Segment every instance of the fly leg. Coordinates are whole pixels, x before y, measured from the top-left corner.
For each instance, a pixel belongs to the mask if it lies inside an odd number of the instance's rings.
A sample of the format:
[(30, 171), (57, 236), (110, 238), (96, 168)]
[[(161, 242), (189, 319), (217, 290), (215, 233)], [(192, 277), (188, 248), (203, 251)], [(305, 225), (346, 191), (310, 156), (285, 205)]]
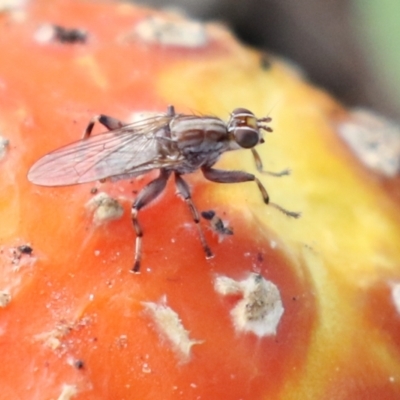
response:
[(292, 172), (291, 171), (290, 169), (286, 169), (278, 172), (274, 172), (268, 171), (263, 170), (263, 167), (261, 159), (257, 151), (253, 148), (251, 150), (252, 152), (256, 167), (259, 172), (262, 173), (277, 177), (288, 175)]
[(135, 230), (136, 236), (135, 257), (134, 261), (134, 265), (131, 272), (135, 273), (139, 273), (140, 269), (140, 265), (142, 250), (142, 242), (143, 232), (141, 227), (137, 218), (139, 210), (150, 203), (158, 197), (162, 193), (165, 188), (166, 184), (171, 172), (164, 169), (161, 169), (158, 177), (149, 183), (138, 193), (137, 197), (132, 206), (131, 213), (131, 217), (133, 225)]
[(84, 132), (82, 139), (86, 139), (90, 136), (92, 131), (95, 124), (95, 123), (99, 123), (106, 127), (109, 131), (121, 128), (126, 124), (119, 120), (109, 116), (103, 114), (99, 114), (91, 118)]
[(277, 209), (286, 215), (290, 217), (297, 218), (300, 216), (300, 213), (289, 211), (275, 203), (270, 202), (268, 193), (265, 188), (262, 184), (259, 179), (252, 174), (242, 171), (228, 171), (215, 169), (207, 167), (202, 167), (202, 172), (206, 179), (214, 182), (221, 183), (237, 183), (242, 182), (255, 181), (263, 197), (265, 203), (270, 205)]
[(183, 179), (180, 174), (175, 172), (175, 179), (177, 188), (187, 204), (191, 212), (193, 219), (196, 224), (199, 234), (202, 246), (205, 253), (207, 259), (214, 257), (212, 252), (205, 239), (204, 234), (200, 225), (200, 219), (198, 211), (195, 206), (191, 198), (190, 189), (187, 183)]
[[(86, 139), (90, 136), (94, 126), (97, 122), (104, 126), (110, 131), (114, 130), (119, 129), (127, 124), (117, 119), (103, 114), (99, 114), (92, 117), (87, 126), (84, 132), (82, 139)], [(167, 108), (167, 115), (171, 117), (175, 116), (175, 109), (173, 105), (169, 105)]]
[[(95, 123), (99, 123), (106, 127), (109, 131), (111, 131), (117, 129), (122, 128), (125, 124), (121, 121), (112, 117), (103, 114), (99, 114), (92, 117), (84, 132), (82, 139), (83, 140), (85, 140), (89, 138), (92, 132)], [(104, 183), (107, 179), (103, 179), (99, 181)]]

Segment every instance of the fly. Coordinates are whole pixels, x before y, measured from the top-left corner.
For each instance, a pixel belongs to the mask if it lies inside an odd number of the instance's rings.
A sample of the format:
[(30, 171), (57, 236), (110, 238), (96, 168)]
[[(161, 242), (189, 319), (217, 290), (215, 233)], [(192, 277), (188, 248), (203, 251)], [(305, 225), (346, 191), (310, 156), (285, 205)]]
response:
[[(298, 218), (300, 213), (289, 211), (275, 203), (270, 202), (268, 193), (260, 181), (255, 175), (242, 171), (230, 171), (212, 168), (225, 151), (244, 149), (251, 149), (258, 171), (274, 176), (289, 175), (288, 169), (277, 173), (263, 170), (261, 159), (254, 147), (264, 142), (262, 131), (270, 132), (273, 130), (266, 124), (272, 121), (270, 117), (258, 118), (249, 110), (242, 108), (234, 109), (227, 123), (216, 117), (177, 114), (173, 106), (169, 106), (166, 113), (157, 115), (131, 124), (126, 124), (114, 118), (101, 114), (92, 118), (84, 132), (83, 138), (47, 154), (37, 161), (28, 171), (28, 179), (35, 184), (45, 186), (66, 186), (110, 178), (114, 180), (138, 176), (157, 169), (160, 175), (140, 190), (131, 208), (131, 218), (136, 235), (135, 254), (132, 272), (136, 273), (140, 271), (143, 232), (138, 219), (138, 212), (158, 197), (164, 190), (170, 176), (174, 175), (176, 186), (189, 208), (198, 230), (201, 243), (207, 259), (214, 256), (207, 243), (200, 225), (199, 213), (192, 200), (189, 187), (182, 175), (194, 172), (200, 169), (206, 179), (219, 183), (234, 183), (254, 181), (257, 185), (265, 202), (290, 217)], [(95, 123), (99, 123), (108, 128), (107, 132), (91, 136)]]

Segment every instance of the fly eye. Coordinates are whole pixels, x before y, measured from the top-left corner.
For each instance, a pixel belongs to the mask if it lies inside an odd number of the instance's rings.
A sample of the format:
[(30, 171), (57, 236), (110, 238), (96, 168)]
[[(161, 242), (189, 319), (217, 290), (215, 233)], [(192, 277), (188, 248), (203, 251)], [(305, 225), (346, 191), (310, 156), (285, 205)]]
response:
[(259, 142), (259, 135), (257, 131), (253, 129), (245, 128), (236, 128), (234, 132), (235, 139), (239, 146), (243, 148), (252, 148), (256, 146)]

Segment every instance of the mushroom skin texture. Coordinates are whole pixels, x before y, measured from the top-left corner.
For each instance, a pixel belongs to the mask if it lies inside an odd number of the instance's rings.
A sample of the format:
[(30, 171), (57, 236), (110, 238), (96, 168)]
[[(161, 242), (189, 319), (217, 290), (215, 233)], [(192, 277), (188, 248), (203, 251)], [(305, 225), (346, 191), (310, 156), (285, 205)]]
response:
[[(92, 2), (73, 0), (36, 0), (16, 3), (0, 12), (0, 297), (0, 397), (6, 399), (233, 399), (398, 399), (400, 395), (400, 182), (398, 168), (381, 167), (393, 158), (399, 141), (384, 134), (396, 127), (373, 113), (349, 110), (304, 79), (299, 70), (275, 57), (241, 45), (223, 25), (198, 23), (176, 14), (115, 2)], [(255, 183), (217, 184), (205, 180), (200, 171), (186, 176), (198, 211), (213, 210), (234, 235), (221, 235), (203, 218), (200, 223), (215, 257), (206, 261), (190, 212), (170, 182), (161, 198), (139, 212), (144, 234), (141, 274), (131, 275), (135, 238), (129, 210), (137, 192), (156, 175), (156, 171), (134, 179), (60, 187), (38, 187), (27, 180), (27, 171), (38, 158), (59, 147), (80, 139), (89, 119), (100, 112), (128, 122), (140, 112), (164, 112), (170, 103), (180, 112), (214, 115), (227, 120), (235, 107), (246, 107), (258, 117), (271, 116), (274, 133), (265, 134), (265, 143), (256, 147), (266, 170), (276, 171), (291, 168), (291, 176), (276, 178), (258, 173), (249, 149), (224, 153), (216, 168), (253, 172), (268, 190), (272, 201), (303, 215), (296, 221), (265, 204)], [(118, 219), (94, 220), (93, 211), (86, 206), (98, 190), (121, 204), (124, 214)], [(360, 157), (358, 141), (349, 146), (348, 133), (378, 133), (372, 157)]]

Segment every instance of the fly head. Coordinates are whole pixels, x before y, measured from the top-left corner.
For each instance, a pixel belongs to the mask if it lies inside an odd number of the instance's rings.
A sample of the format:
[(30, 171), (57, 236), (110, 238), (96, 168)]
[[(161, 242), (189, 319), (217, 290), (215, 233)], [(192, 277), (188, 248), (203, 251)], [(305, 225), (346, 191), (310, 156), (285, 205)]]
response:
[(263, 123), (271, 122), (271, 118), (267, 117), (258, 119), (252, 112), (244, 108), (235, 108), (231, 114), (231, 117), (227, 125), (228, 131), (232, 134), (235, 141), (240, 147), (248, 149), (255, 147), (255, 146), (264, 142), (262, 135), (261, 130), (272, 132), (272, 129)]

